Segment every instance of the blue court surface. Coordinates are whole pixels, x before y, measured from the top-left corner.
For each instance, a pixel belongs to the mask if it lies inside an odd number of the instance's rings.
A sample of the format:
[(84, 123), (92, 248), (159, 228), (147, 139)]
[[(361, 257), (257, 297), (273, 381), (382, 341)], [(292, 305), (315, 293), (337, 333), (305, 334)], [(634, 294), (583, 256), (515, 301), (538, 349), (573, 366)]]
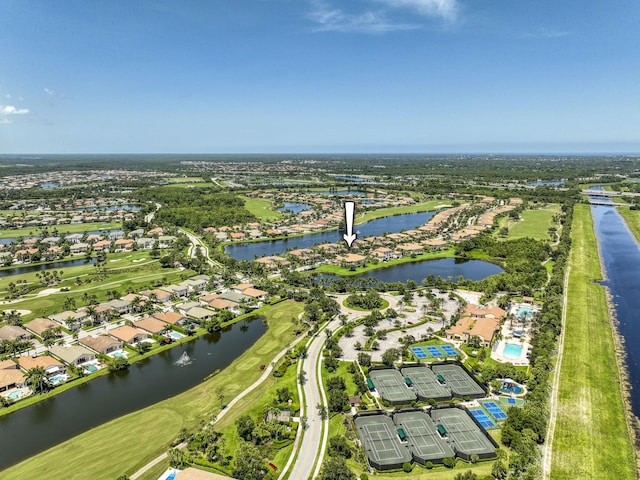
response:
[(438, 347), (434, 346), (426, 346), (428, 347), (424, 347), (429, 353), (430, 354), (435, 357), (443, 357), (444, 355), (440, 349)]
[(428, 356), (424, 351), (422, 347), (412, 347), (411, 349), (415, 356), (419, 359), (423, 359), (428, 358)]
[(473, 409), (469, 411), (483, 428), (492, 428), (496, 426), (494, 422), (489, 419), (482, 409)]
[(456, 356), (457, 354), (456, 350), (452, 347), (448, 345), (440, 345), (440, 347), (444, 353), (448, 356)]
[(483, 405), (496, 420), (504, 420), (508, 417), (507, 416), (503, 410), (494, 402), (487, 402), (483, 403)]
[(515, 407), (516, 403), (516, 399), (512, 398), (508, 398), (507, 401), (509, 405), (514, 405)]

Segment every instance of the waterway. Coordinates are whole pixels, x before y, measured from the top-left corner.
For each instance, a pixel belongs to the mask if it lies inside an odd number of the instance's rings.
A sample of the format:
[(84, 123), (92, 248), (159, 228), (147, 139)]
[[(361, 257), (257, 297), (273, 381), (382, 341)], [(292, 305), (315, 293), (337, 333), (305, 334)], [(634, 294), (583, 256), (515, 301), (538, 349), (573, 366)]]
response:
[[(202, 382), (204, 378), (218, 369), (223, 369), (239, 356), (265, 333), (266, 329), (261, 319), (249, 322), (243, 321), (221, 332), (200, 337), (193, 341), (155, 355), (134, 364), (128, 370), (100, 377), (46, 400), (4, 416), (0, 417), (0, 435), (4, 444), (0, 451), (0, 470), (110, 420), (143, 408), (185, 391)], [(181, 367), (174, 364), (185, 350), (193, 361), (188, 365)], [(104, 438), (105, 443), (119, 440)]]
[[(251, 260), (257, 257), (279, 255), (290, 249), (310, 248), (318, 244), (330, 242), (334, 243), (342, 240), (343, 231), (333, 230), (332, 231), (320, 232), (292, 238), (277, 240), (226, 245), (225, 250), (227, 254), (239, 260)], [(424, 225), (437, 211), (430, 211), (391, 216), (370, 221), (354, 227), (358, 235), (362, 237), (381, 235), (385, 233), (395, 233)]]
[(640, 336), (640, 318), (638, 314), (640, 310), (640, 274), (640, 248), (634, 236), (627, 226), (623, 218), (614, 207), (593, 205), (591, 210), (600, 252), (607, 280), (602, 283), (609, 289), (613, 299), (617, 319), (619, 323), (619, 331), (625, 341), (628, 371), (632, 388), (630, 392), (633, 411), (636, 416), (640, 415), (640, 344), (638, 340)]
[(301, 203), (289, 202), (285, 202), (283, 207), (276, 209), (281, 212), (297, 214), (305, 210), (311, 210), (313, 207), (310, 205)]
[(0, 278), (16, 275), (42, 271), (67, 268), (84, 265), (95, 262), (95, 259), (88, 260), (84, 258), (80, 258), (71, 260), (53, 262), (35, 265), (25, 264), (0, 270)]
[(446, 259), (425, 260), (395, 265), (388, 267), (370, 271), (357, 275), (346, 277), (330, 274), (320, 275), (324, 279), (337, 279), (341, 278), (360, 279), (374, 278), (383, 282), (405, 282), (411, 279), (420, 284), (424, 278), (431, 274), (437, 277), (455, 281), (459, 277), (472, 280), (481, 280), (489, 276), (503, 272), (502, 268), (490, 262), (476, 260), (445, 258)]

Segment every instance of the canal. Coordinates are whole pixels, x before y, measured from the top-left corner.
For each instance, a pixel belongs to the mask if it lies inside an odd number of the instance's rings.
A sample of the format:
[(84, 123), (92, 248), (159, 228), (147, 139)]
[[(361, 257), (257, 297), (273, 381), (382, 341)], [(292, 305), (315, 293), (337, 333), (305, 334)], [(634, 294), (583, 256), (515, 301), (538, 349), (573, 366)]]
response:
[[(208, 334), (134, 364), (126, 371), (100, 377), (48, 399), (4, 416), (0, 417), (0, 436), (2, 440), (0, 451), (0, 471), (9, 466), (112, 419), (143, 408), (185, 391), (200, 383), (212, 372), (226, 367), (259, 339), (266, 331), (266, 327), (260, 318), (252, 321), (242, 321), (217, 334)], [(185, 350), (192, 360), (191, 364), (181, 367), (174, 364)], [(111, 442), (116, 439), (104, 439)]]
[[(227, 254), (239, 260), (251, 260), (257, 257), (279, 255), (290, 249), (310, 248), (321, 243), (342, 241), (342, 231), (338, 230), (330, 230), (286, 239), (248, 243), (232, 244), (226, 246), (225, 250)], [(438, 211), (429, 211), (385, 217), (354, 226), (356, 233), (362, 237), (381, 235), (385, 233), (395, 233), (424, 225)]]
[(636, 416), (640, 415), (640, 345), (637, 340), (640, 336), (640, 318), (638, 314), (640, 307), (640, 251), (639, 245), (623, 218), (614, 207), (604, 206), (591, 206), (591, 210), (606, 280), (601, 283), (608, 288), (612, 296), (616, 315), (619, 322), (619, 331), (625, 341), (628, 371), (632, 388), (630, 392), (633, 411)]

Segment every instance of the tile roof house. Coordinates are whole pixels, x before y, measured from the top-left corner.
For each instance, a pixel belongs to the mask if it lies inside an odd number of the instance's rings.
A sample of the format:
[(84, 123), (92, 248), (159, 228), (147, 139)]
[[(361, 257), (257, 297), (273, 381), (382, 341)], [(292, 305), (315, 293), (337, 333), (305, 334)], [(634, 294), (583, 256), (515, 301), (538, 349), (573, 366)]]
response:
[(21, 387), (26, 386), (26, 378), (22, 371), (15, 369), (4, 369), (0, 371), (0, 393), (17, 387)]
[(49, 348), (50, 353), (64, 362), (68, 364), (79, 365), (96, 359), (96, 355), (85, 347), (78, 345), (73, 345), (63, 346), (55, 345)]
[(123, 345), (122, 341), (113, 338), (109, 336), (101, 335), (99, 336), (92, 336), (84, 337), (79, 340), (79, 343), (86, 346), (99, 353), (105, 354), (122, 349)]
[(153, 317), (159, 320), (172, 325), (180, 325), (185, 324), (183, 323), (189, 319), (186, 316), (179, 313), (170, 311), (171, 312), (160, 313), (154, 314)]
[(39, 367), (43, 368), (47, 375), (52, 375), (66, 372), (66, 368), (62, 363), (51, 356), (47, 355), (43, 355), (35, 357), (22, 356), (17, 359), (19, 365), (23, 370), (28, 371), (34, 368)]
[(133, 322), (134, 327), (138, 328), (147, 332), (150, 334), (158, 334), (162, 333), (168, 324), (154, 317), (149, 316), (143, 318), (139, 321)]
[(140, 329), (126, 325), (108, 331), (108, 334), (112, 336), (117, 339), (127, 343), (132, 344), (139, 342), (148, 338), (149, 337), (148, 333)]
[(10, 325), (7, 325), (0, 328), (0, 340), (12, 340), (21, 339), (25, 340), (31, 338), (32, 336), (29, 332), (22, 328), (22, 327)]
[(60, 326), (59, 324), (47, 318), (36, 318), (25, 324), (24, 327), (28, 330), (34, 333), (39, 336), (42, 336), (43, 332)]

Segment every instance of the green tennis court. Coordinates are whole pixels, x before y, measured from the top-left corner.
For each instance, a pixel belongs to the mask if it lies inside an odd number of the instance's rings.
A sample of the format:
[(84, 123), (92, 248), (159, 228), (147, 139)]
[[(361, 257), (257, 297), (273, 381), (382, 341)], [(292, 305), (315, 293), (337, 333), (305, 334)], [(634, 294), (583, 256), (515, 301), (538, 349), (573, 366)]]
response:
[(398, 428), (402, 429), (406, 433), (408, 445), (415, 461), (424, 464), (428, 461), (440, 464), (445, 457), (455, 456), (453, 450), (442, 436), (438, 432), (435, 424), (431, 417), (423, 412), (418, 411), (394, 413), (394, 422)]
[(450, 443), (457, 455), (468, 460), (474, 453), (481, 458), (487, 458), (495, 455), (495, 445), (490, 441), (482, 430), (472, 419), (466, 411), (458, 408), (445, 408), (431, 410), (431, 416), (436, 424), (440, 424), (444, 426), (450, 439)]
[(461, 397), (467, 396), (472, 397), (484, 396), (486, 392), (470, 375), (467, 371), (457, 364), (443, 364), (441, 365), (433, 365), (432, 368), (433, 372), (437, 375), (442, 375), (453, 393)]
[(381, 397), (393, 404), (408, 404), (416, 400), (416, 394), (405, 382), (403, 375), (395, 369), (381, 369), (379, 370), (370, 370), (369, 375)]
[(401, 467), (403, 463), (412, 461), (412, 457), (409, 451), (408, 446), (400, 442), (396, 427), (391, 418), (385, 415), (369, 415), (354, 418), (354, 423), (359, 436), (362, 442), (364, 450), (370, 462), (373, 467), (381, 470)]
[(417, 367), (406, 367), (401, 370), (402, 375), (411, 379), (414, 389), (417, 394), (419, 400), (426, 401), (431, 398), (437, 400), (452, 399), (451, 391), (444, 385), (440, 384), (432, 370), (425, 366), (419, 366)]

